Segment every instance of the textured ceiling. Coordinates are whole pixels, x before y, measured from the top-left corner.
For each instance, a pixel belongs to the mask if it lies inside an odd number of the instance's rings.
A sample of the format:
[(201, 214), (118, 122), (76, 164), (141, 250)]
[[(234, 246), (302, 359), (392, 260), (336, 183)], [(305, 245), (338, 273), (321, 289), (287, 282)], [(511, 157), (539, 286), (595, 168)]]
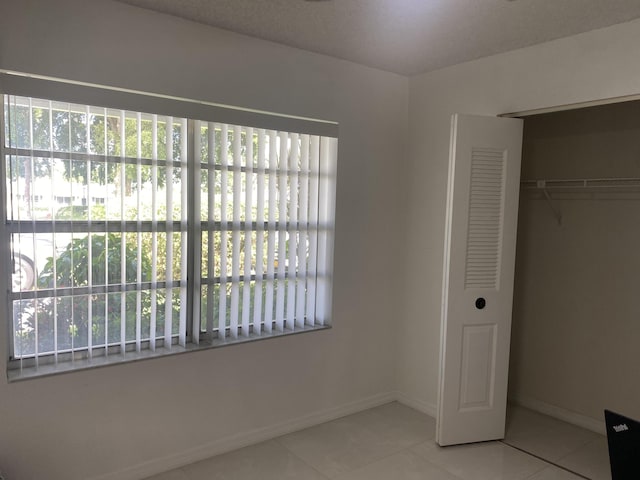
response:
[(587, 31), (640, 17), (640, 0), (332, 0), (324, 2), (297, 0), (119, 0), (129, 4), (177, 16), (240, 33), (406, 75), (424, 72), (473, 59)]

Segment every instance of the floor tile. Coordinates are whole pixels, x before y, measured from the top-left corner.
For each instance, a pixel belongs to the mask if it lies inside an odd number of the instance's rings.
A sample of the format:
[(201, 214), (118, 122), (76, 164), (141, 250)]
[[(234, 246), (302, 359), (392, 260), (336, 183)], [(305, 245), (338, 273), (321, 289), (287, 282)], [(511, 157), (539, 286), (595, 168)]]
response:
[(400, 404), (394, 402), (282, 437), (278, 441), (306, 462), (330, 478), (357, 468), (432, 438), (434, 433), (434, 422), (432, 418)]
[(187, 466), (182, 469), (185, 473), (187, 480), (327, 480), (324, 476), (303, 462), (277, 442), (273, 441), (268, 441), (225, 454)]
[(597, 480), (610, 480), (607, 445), (604, 437), (532, 411), (518, 407), (509, 407), (506, 441), (556, 463), (579, 474), (575, 475), (499, 442), (491, 442), (441, 448), (434, 443), (435, 420), (401, 404), (394, 402), (273, 440), (225, 454), (153, 477), (147, 480), (294, 480), (376, 480), (380, 479), (409, 480), (579, 480), (581, 475)]
[(459, 478), (436, 466), (428, 462), (412, 452), (404, 451), (339, 476), (335, 480), (387, 480), (391, 479), (396, 480), (460, 480)]
[(526, 480), (584, 480), (580, 477), (557, 467), (553, 466), (550, 466)]
[(440, 447), (431, 440), (412, 448), (411, 450), (430, 462), (437, 465), (464, 480), (520, 480), (528, 478), (546, 467), (546, 463), (522, 452), (497, 442), (490, 442), (456, 446)]
[(551, 461), (556, 461), (590, 442), (602, 437), (597, 434), (536, 412), (520, 407), (509, 406), (507, 417), (506, 432), (504, 442), (532, 454)]
[(189, 480), (186, 474), (180, 469), (176, 469), (165, 473), (150, 477), (144, 480)]
[(603, 435), (601, 438), (592, 441), (566, 456), (560, 459), (556, 462), (560, 465), (593, 480), (611, 480), (611, 476), (607, 440)]
[(358, 413), (354, 415), (364, 425), (382, 437), (393, 443), (398, 444), (402, 447), (408, 447), (435, 438), (435, 419), (404, 405), (397, 402), (392, 402), (387, 404)]

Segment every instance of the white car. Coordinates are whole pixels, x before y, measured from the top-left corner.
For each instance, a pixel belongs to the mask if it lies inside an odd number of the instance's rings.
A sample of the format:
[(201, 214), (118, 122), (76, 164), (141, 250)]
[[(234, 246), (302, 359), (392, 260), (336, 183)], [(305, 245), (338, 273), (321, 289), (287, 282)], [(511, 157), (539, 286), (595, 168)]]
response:
[[(21, 291), (27, 291), (33, 289), (39, 274), (45, 267), (47, 263), (53, 254), (53, 242), (51, 234), (30, 234), (25, 233), (14, 235), (11, 247), (13, 261), (12, 284), (12, 289), (14, 292)], [(67, 246), (71, 238), (69, 234), (56, 234), (56, 255), (59, 255)]]

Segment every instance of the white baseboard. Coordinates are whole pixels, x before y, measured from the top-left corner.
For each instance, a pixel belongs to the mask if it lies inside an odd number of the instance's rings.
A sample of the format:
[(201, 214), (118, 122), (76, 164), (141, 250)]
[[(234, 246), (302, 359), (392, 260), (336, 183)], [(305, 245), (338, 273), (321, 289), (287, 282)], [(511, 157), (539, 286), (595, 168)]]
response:
[[(372, 396), (367, 398), (325, 410), (317, 412), (278, 424), (230, 436), (181, 452), (155, 459), (114, 472), (95, 477), (91, 480), (138, 480), (174, 469), (224, 453), (274, 438), (289, 433), (316, 425), (364, 410), (397, 400), (396, 391)], [(416, 404), (406, 403), (407, 405), (422, 411)]]
[[(254, 444), (309, 427), (391, 402), (397, 401), (432, 417), (437, 416), (437, 406), (398, 391), (395, 391), (376, 395), (360, 400), (317, 412), (278, 424), (230, 436), (175, 454), (155, 459), (114, 472), (91, 478), (91, 480), (139, 480), (240, 448)], [(606, 432), (604, 422), (544, 402), (524, 395), (509, 395), (509, 402), (589, 430), (602, 434)]]
[(509, 396), (509, 402), (538, 412), (574, 425), (594, 432), (602, 435), (606, 435), (606, 429), (604, 421), (599, 421), (590, 417), (547, 403), (525, 395), (514, 394)]
[(398, 402), (421, 412), (431, 417), (435, 418), (437, 414), (437, 405), (431, 404), (422, 400), (412, 397), (400, 391), (395, 391), (395, 398)]

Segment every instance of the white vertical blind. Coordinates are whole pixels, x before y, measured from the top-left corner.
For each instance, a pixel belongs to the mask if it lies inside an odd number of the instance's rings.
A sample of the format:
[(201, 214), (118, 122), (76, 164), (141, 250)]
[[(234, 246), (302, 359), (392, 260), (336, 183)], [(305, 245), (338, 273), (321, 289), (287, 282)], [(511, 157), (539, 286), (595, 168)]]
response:
[(336, 139), (324, 137), (321, 140), (319, 175), (318, 212), (319, 222), (317, 264), (317, 284), (315, 322), (320, 325), (329, 323), (331, 311), (331, 295), (333, 255), (333, 238), (335, 203), (335, 183), (337, 148), (337, 143)]
[[(4, 230), (12, 237), (12, 255), (22, 255), (34, 264), (29, 282), (14, 284), (8, 296), (12, 317), (18, 319), (14, 328), (11, 357), (20, 361), (30, 360), (35, 367), (46, 356), (53, 362), (107, 354), (113, 349), (124, 355), (130, 350), (155, 349), (157, 333), (168, 347), (175, 341), (186, 345), (186, 284), (187, 226), (186, 177), (188, 172), (187, 119), (176, 120), (176, 128), (152, 115), (22, 97), (5, 96), (5, 120), (9, 126), (2, 145), (9, 189), (9, 206)], [(171, 232), (177, 227), (180, 238), (179, 273), (174, 265)], [(160, 190), (171, 207), (173, 189), (181, 193), (174, 219), (173, 210), (158, 199)], [(158, 306), (163, 307), (164, 332), (157, 332)], [(163, 147), (165, 158), (158, 159), (159, 143)], [(172, 175), (173, 164), (180, 168), (180, 175)], [(16, 278), (25, 280), (25, 275), (17, 272)], [(173, 136), (178, 143), (174, 155)], [(159, 222), (164, 225), (159, 236)], [(173, 327), (174, 316), (179, 325)]]
[[(88, 219), (88, 252), (87, 256), (91, 261), (88, 262), (88, 273), (87, 277), (88, 285), (91, 289), (93, 281), (93, 252), (92, 243), (93, 245), (91, 230), (92, 216), (91, 181), (87, 181), (87, 203), (88, 207), (87, 211)], [(93, 331), (93, 304), (92, 297), (88, 295), (88, 302), (87, 319), (88, 323), (87, 334), (87, 347), (88, 357), (92, 359), (93, 349), (92, 341)], [(85, 112), (85, 117), (86, 139), (87, 148), (90, 152), (91, 139), (90, 118), (91, 114), (90, 107), (86, 105)], [(86, 164), (86, 177), (90, 180), (92, 175), (91, 164), (91, 160), (89, 159)], [(30, 109), (32, 111), (32, 104)]]
[[(110, 295), (105, 294), (104, 299), (104, 334), (105, 356), (109, 356), (109, 350), (108, 346), (110, 343), (109, 333), (110, 323), (110, 310), (109, 303)], [(108, 112), (106, 108), (103, 111), (104, 126), (103, 145), (107, 145), (109, 142), (108, 128), (106, 127), (108, 119)], [(105, 185), (109, 183), (108, 170), (109, 172), (109, 165), (107, 162), (107, 152), (105, 148), (103, 165), (104, 176), (102, 180)], [(108, 256), (105, 254), (104, 263), (104, 280), (105, 286), (109, 281), (109, 265)], [(56, 295), (55, 287), (57, 283), (57, 276), (55, 273), (57, 262), (53, 262), (54, 270), (54, 299)], [(109, 199), (105, 196), (105, 217), (109, 216)], [(55, 213), (52, 215), (54, 220), (53, 224), (54, 234), (54, 252), (57, 252), (57, 246), (55, 240)], [(108, 235), (105, 235), (105, 250), (108, 251), (109, 246)], [(49, 106), (51, 112), (50, 117), (53, 117), (53, 111), (51, 103)], [(50, 151), (54, 152), (53, 141), (52, 140)], [(57, 312), (54, 312), (54, 318), (57, 319)], [(57, 326), (58, 322), (56, 321), (53, 323)], [(53, 303), (57, 306), (57, 301)], [(56, 346), (56, 352), (59, 350)], [(53, 178), (53, 168), (52, 171)]]
[[(253, 330), (256, 335), (262, 334), (262, 320), (264, 261), (264, 246), (265, 238), (264, 234), (265, 210), (265, 188), (266, 174), (265, 170), (266, 148), (266, 144), (267, 138), (263, 129), (259, 129), (257, 139), (258, 146), (257, 163), (256, 188), (256, 209), (255, 278), (253, 322)], [(265, 328), (265, 331), (270, 331), (270, 329)]]
[[(127, 260), (126, 243), (127, 239), (125, 217), (126, 219), (126, 200), (125, 196), (127, 180), (126, 179), (126, 168), (125, 159), (127, 147), (126, 116), (126, 112), (121, 110), (120, 115), (120, 179), (119, 187), (121, 228), (120, 249), (120, 269), (121, 273), (120, 284), (125, 286), (127, 282), (126, 275), (127, 266), (126, 264)], [(120, 353), (126, 354), (126, 321), (120, 321)], [(122, 289), (120, 295), (120, 319), (127, 319), (126, 302), (126, 292)]]
[[(33, 327), (35, 339), (34, 345), (36, 362), (37, 366), (39, 359), (39, 323), (38, 300), (36, 294), (35, 304), (36, 308), (34, 313), (35, 319)], [(32, 99), (29, 99), (29, 130), (30, 134), (29, 139), (29, 148), (30, 152), (33, 152), (34, 146), (34, 140), (33, 135), (34, 127), (33, 108)], [(31, 194), (30, 198), (25, 198), (25, 200), (28, 205), (28, 212), (31, 212), (32, 229), (34, 225), (33, 207), (34, 208), (33, 196)], [(33, 162), (31, 161), (25, 167), (25, 179), (28, 175), (33, 180), (34, 174)], [(37, 261), (37, 251), (35, 243), (35, 235), (32, 243), (34, 254), (34, 261)], [(25, 197), (27, 192), (27, 188), (25, 185)]]
[(268, 197), (267, 258), (266, 291), (265, 298), (264, 324), (265, 332), (271, 333), (273, 324), (275, 273), (276, 216), (276, 187), (278, 166), (277, 153), (277, 132), (270, 130), (268, 139), (269, 141), (269, 174)]
[[(143, 251), (142, 247), (141, 222), (142, 207), (141, 196), (141, 188), (136, 188), (136, 208), (137, 232), (136, 237), (137, 241), (136, 270), (136, 282), (138, 285), (142, 283), (142, 257)], [(136, 351), (141, 351), (142, 333), (142, 293), (140, 289), (136, 290), (136, 330), (135, 334), (136, 344)], [(136, 115), (136, 152), (137, 158), (142, 158), (142, 116), (139, 111)], [(138, 162), (136, 165), (136, 185), (142, 185), (142, 165)]]
[[(208, 247), (207, 264), (207, 278), (215, 278), (215, 256), (209, 253), (215, 244), (214, 229), (215, 222), (216, 180), (215, 170), (216, 156), (216, 145), (215, 127), (214, 123), (210, 122), (208, 124), (207, 138), (208, 142), (207, 149), (207, 163), (208, 173), (207, 177), (208, 207), (208, 219), (207, 228), (208, 232), (207, 243)], [(215, 300), (214, 295), (214, 285), (208, 284), (206, 302), (207, 307), (206, 318), (206, 331), (209, 339), (213, 339), (214, 317), (214, 304)], [(200, 292), (194, 292), (194, 294), (200, 294)]]
[[(56, 218), (54, 207), (54, 187), (56, 184), (53, 169), (50, 169), (51, 183), (51, 216), (52, 242), (53, 252), (57, 252), (56, 231)], [(54, 362), (56, 365), (58, 362), (58, 322), (54, 320), (53, 325), (53, 340)], [(54, 143), (53, 138), (53, 115), (49, 114), (49, 140), (48, 145), (49, 151), (53, 151), (53, 147)], [(53, 284), (53, 296), (56, 297), (57, 283), (57, 262), (52, 262)], [(53, 301), (53, 318), (57, 319), (57, 302)], [(47, 105), (50, 112), (52, 111), (52, 102), (48, 100)]]
[(245, 133), (246, 137), (245, 146), (246, 151), (245, 160), (245, 167), (243, 187), (245, 192), (244, 205), (245, 203), (244, 222), (244, 247), (243, 251), (244, 259), (243, 287), (242, 296), (243, 303), (242, 310), (242, 321), (241, 332), (244, 337), (248, 337), (250, 333), (251, 293), (252, 257), (253, 257), (252, 244), (252, 231), (251, 224), (253, 217), (252, 211), (253, 207), (253, 128), (246, 128)]
[(301, 328), (305, 326), (306, 314), (305, 308), (306, 302), (307, 253), (308, 224), (309, 190), (309, 135), (302, 135), (301, 148), (300, 171), (298, 180), (299, 188), (299, 207), (298, 212), (299, 234), (299, 239), (297, 253), (298, 275), (297, 281), (295, 321), (296, 327)]
[[(216, 335), (208, 325), (216, 307), (209, 299), (212, 285), (220, 284), (220, 302), (229, 302), (229, 330), (231, 338), (254, 336), (299, 329), (318, 324), (318, 310), (322, 315), (322, 322), (328, 322), (331, 262), (331, 245), (333, 225), (333, 202), (325, 197), (332, 194), (335, 171), (331, 158), (336, 154), (334, 145), (319, 136), (210, 124), (200, 140), (208, 146), (209, 158), (201, 167), (209, 170), (207, 178), (209, 197), (207, 209), (211, 212), (219, 210), (219, 226), (211, 218), (203, 224), (211, 246), (213, 234), (218, 227), (223, 238), (219, 250), (220, 271), (217, 275), (213, 267), (213, 257), (219, 252), (207, 253), (209, 265), (201, 274), (201, 304), (207, 311), (203, 313), (201, 330), (208, 335)], [(220, 171), (219, 186), (212, 174)], [(218, 134), (225, 141), (215, 144)], [(223, 318), (221, 305), (218, 311), (219, 318)], [(225, 332), (219, 331), (218, 338), (224, 338)]]
[[(202, 134), (202, 122), (195, 120), (193, 129), (195, 137), (192, 144), (194, 161), (193, 164), (193, 182), (194, 188), (192, 189), (194, 196), (193, 207), (194, 211), (192, 216), (194, 224), (193, 229), (193, 233), (195, 242), (193, 251), (194, 281), (194, 286), (191, 294), (193, 298), (193, 307), (191, 323), (191, 341), (196, 344), (200, 344), (200, 332), (201, 316), (200, 303), (201, 281), (202, 273), (201, 269), (202, 261), (202, 228), (201, 221), (202, 217), (201, 200), (201, 174), (202, 152), (201, 138)], [(185, 164), (183, 169), (187, 170), (187, 165)]]
[(180, 126), (180, 150), (179, 154), (180, 162), (180, 188), (181, 196), (179, 210), (180, 208), (180, 235), (181, 239), (180, 244), (181, 249), (180, 260), (179, 299), (179, 313), (178, 342), (182, 347), (186, 346), (187, 304), (187, 282), (188, 242), (187, 233), (188, 223), (188, 164), (187, 160), (188, 156), (188, 136), (187, 119), (181, 119)]
[(240, 280), (240, 238), (241, 202), (242, 187), (241, 162), (241, 128), (235, 125), (232, 129), (232, 157), (233, 161), (232, 170), (232, 228), (231, 241), (232, 251), (231, 262), (232, 266), (231, 281), (231, 290), (230, 331), (230, 336), (234, 339), (238, 337), (239, 298), (240, 292), (239, 286)]
[(311, 140), (311, 145), (309, 169), (309, 202), (308, 223), (309, 227), (308, 234), (309, 247), (308, 262), (307, 296), (306, 317), (314, 320), (316, 312), (316, 302), (317, 268), (318, 236), (319, 222), (320, 218), (318, 213), (319, 197), (320, 161), (319, 146), (320, 148), (320, 138), (314, 136)]
[(296, 304), (295, 306), (296, 296), (297, 266), (298, 234), (299, 229), (298, 220), (298, 177), (300, 150), (299, 134), (292, 134), (290, 137), (290, 150), (288, 168), (288, 180), (289, 184), (288, 207), (288, 257), (287, 272), (288, 276), (287, 283), (287, 309), (286, 318), (288, 328), (294, 330), (295, 324)]
[(150, 349), (155, 352), (156, 346), (157, 318), (157, 297), (158, 265), (158, 163), (158, 116), (153, 114), (151, 127), (152, 133), (152, 150), (151, 154), (152, 158), (151, 171), (151, 223), (152, 227), (151, 240), (151, 259), (152, 263), (151, 270), (150, 330)]
[[(336, 140), (318, 136), (225, 124), (19, 97), (5, 97), (9, 135), (3, 141), (10, 201), (6, 231), (14, 237), (13, 256), (30, 249), (52, 259), (38, 264), (38, 279), (31, 285), (13, 288), (8, 298), (15, 319), (12, 358), (37, 362), (45, 356), (63, 360), (120, 352), (153, 350), (192, 343), (239, 340), (303, 329), (329, 322)], [(189, 267), (196, 277), (187, 284)], [(16, 132), (27, 131), (22, 141)], [(40, 245), (48, 238), (46, 249)]]
[(286, 252), (287, 232), (286, 227), (288, 218), (287, 177), (289, 142), (288, 136), (286, 132), (280, 132), (278, 137), (279, 143), (278, 172), (278, 225), (277, 260), (276, 301), (276, 313), (275, 321), (277, 331), (282, 332), (285, 327), (285, 300), (286, 284), (285, 280), (287, 256)]
[(227, 213), (228, 195), (228, 152), (227, 148), (228, 138), (228, 127), (222, 124), (220, 136), (221, 138), (220, 153), (220, 190), (221, 192), (220, 209), (220, 272), (219, 295), (218, 336), (224, 339), (226, 335), (227, 315), (227, 277), (228, 273), (227, 262), (227, 225), (228, 217)]
[[(165, 304), (164, 321), (164, 344), (165, 348), (171, 348), (172, 342), (172, 326), (173, 314), (172, 307), (174, 274), (173, 269), (174, 244), (173, 227), (173, 189), (169, 187), (172, 185), (174, 174), (174, 166), (172, 162), (168, 162), (166, 170), (166, 213), (165, 217), (166, 225), (166, 263), (165, 261), (166, 275)], [(173, 117), (166, 117), (165, 123), (166, 139), (166, 156), (167, 160), (173, 159), (174, 142), (173, 138), (174, 132), (174, 122)]]

